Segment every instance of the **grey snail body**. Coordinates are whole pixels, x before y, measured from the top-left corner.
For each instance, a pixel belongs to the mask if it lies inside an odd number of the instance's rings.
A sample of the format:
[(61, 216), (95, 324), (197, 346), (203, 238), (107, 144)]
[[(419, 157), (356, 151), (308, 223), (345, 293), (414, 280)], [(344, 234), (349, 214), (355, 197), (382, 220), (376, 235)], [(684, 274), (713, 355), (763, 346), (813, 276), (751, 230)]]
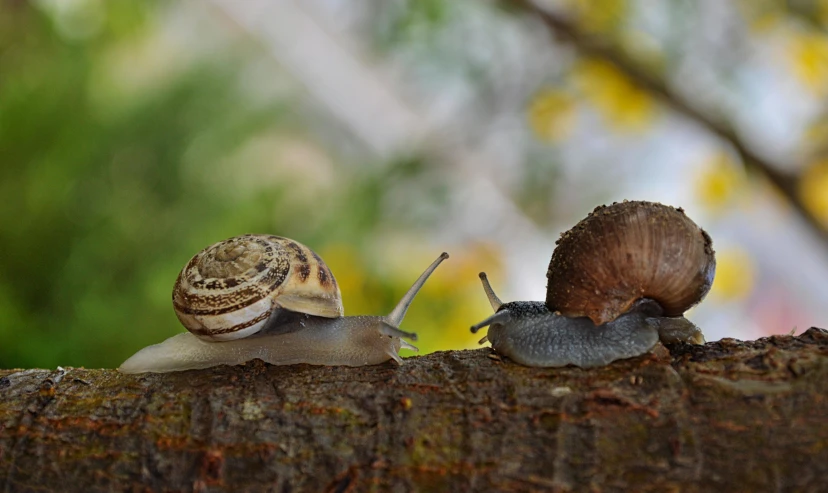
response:
[(681, 315), (689, 308), (700, 302), (710, 289), (715, 272), (715, 257), (710, 237), (678, 209), (665, 205), (647, 202), (624, 202), (596, 208), (589, 216), (563, 235), (554, 251), (547, 275), (547, 302), (520, 302), (502, 303), (492, 289), (484, 272), (480, 276), (495, 314), (472, 327), (472, 333), (488, 325), (488, 333), (480, 342), (490, 341), (496, 351), (521, 364), (542, 367), (557, 367), (571, 365), (587, 368), (606, 365), (613, 361), (637, 356), (648, 352), (659, 340), (667, 344), (682, 342), (699, 344), (705, 342), (701, 330)]
[(398, 327), (417, 293), (431, 274), (449, 254), (443, 253), (422, 274), (391, 313), (385, 316), (344, 316), (339, 288), (333, 275), (318, 255), (304, 245), (289, 239), (270, 235), (244, 235), (219, 242), (203, 250), (191, 259), (178, 276), (173, 293), (173, 304), (178, 318), (188, 331), (141, 350), (124, 362), (118, 370), (127, 373), (164, 372), (206, 368), (223, 364), (236, 365), (257, 358), (274, 365), (305, 364), (336, 366), (358, 366), (379, 364), (389, 360), (402, 362), (398, 353), (401, 348), (417, 350), (402, 338), (416, 339), (416, 334), (402, 331)]

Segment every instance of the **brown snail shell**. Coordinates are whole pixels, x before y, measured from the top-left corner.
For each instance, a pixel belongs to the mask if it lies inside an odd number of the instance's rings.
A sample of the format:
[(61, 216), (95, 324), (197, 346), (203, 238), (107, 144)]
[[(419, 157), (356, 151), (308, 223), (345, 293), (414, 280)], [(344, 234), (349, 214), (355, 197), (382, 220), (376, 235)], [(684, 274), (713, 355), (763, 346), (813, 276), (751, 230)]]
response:
[(173, 289), (173, 303), (176, 314), (184, 327), (201, 339), (216, 341), (239, 339), (260, 331), (273, 313), (279, 308), (322, 317), (334, 318), (343, 316), (343, 310), (340, 291), (334, 276), (319, 256), (306, 246), (291, 239), (270, 235), (254, 235), (250, 234), (231, 238), (211, 245), (194, 256), (180, 272)]
[(546, 305), (549, 309), (570, 317), (588, 317), (597, 325), (610, 322), (629, 310), (636, 301), (643, 298), (656, 300), (668, 317), (677, 316), (702, 300), (711, 287), (715, 272), (715, 256), (710, 237), (679, 209), (658, 203), (639, 201), (626, 201), (606, 206), (599, 206), (584, 219), (562, 235), (552, 256), (547, 274), (548, 279)]

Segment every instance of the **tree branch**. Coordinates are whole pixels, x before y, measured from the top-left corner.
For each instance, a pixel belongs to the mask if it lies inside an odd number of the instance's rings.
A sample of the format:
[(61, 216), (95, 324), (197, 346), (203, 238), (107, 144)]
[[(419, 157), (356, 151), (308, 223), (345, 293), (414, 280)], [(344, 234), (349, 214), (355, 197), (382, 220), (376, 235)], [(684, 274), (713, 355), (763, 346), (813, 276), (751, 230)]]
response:
[(569, 43), (584, 56), (600, 59), (612, 65), (637, 85), (655, 97), (663, 104), (694, 121), (729, 144), (737, 153), (746, 167), (761, 174), (786, 197), (796, 211), (824, 243), (828, 246), (828, 233), (821, 221), (805, 206), (799, 195), (799, 181), (797, 177), (780, 171), (780, 167), (774, 165), (750, 149), (736, 133), (729, 124), (705, 114), (697, 109), (681, 95), (671, 90), (664, 81), (643, 68), (631, 57), (601, 40), (580, 31), (577, 27), (560, 16), (540, 8), (530, 0), (505, 0), (505, 5), (517, 7), (539, 17), (553, 33), (556, 39)]
[(0, 370), (0, 491), (382, 491), (819, 491), (828, 472), (828, 429), (825, 425), (825, 397), (828, 393), (828, 331), (811, 329), (799, 337), (777, 336), (750, 342), (727, 340), (702, 346), (657, 347), (652, 354), (591, 370), (526, 368), (498, 358), (489, 349), (437, 353), (409, 359), (400, 368), (392, 364), (359, 368), (294, 366), (274, 367), (255, 361), (247, 365), (167, 374), (124, 375), (112, 370)]

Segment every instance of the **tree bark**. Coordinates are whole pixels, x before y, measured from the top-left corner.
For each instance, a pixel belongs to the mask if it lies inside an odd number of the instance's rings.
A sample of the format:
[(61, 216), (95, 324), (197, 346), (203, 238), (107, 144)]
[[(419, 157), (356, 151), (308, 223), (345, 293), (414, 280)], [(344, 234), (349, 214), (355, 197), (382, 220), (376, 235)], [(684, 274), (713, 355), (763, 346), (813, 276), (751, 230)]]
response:
[(358, 368), (266, 365), (258, 360), (242, 366), (164, 374), (124, 375), (112, 370), (0, 370), (0, 491), (419, 491), (825, 491), (828, 484), (828, 331), (813, 328), (798, 337), (776, 336), (746, 343), (729, 339), (701, 346), (658, 347), (651, 354), (592, 370), (524, 368), (499, 357), (489, 349), (443, 352), (407, 359), (400, 368), (392, 364)]

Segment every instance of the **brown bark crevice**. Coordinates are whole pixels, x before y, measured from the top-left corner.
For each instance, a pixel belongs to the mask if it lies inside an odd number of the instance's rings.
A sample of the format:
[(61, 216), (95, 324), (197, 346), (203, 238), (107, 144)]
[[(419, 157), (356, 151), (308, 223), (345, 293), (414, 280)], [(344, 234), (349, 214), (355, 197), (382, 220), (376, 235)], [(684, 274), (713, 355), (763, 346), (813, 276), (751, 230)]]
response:
[(266, 365), (258, 360), (242, 366), (164, 374), (124, 375), (112, 370), (0, 370), (0, 487), (6, 491), (602, 491), (821, 491), (828, 473), (828, 332), (813, 328), (798, 337), (778, 336), (747, 342), (725, 340), (700, 346), (657, 347), (651, 354), (593, 370), (524, 368), (499, 357), (489, 349), (443, 352), (407, 359), (401, 368), (391, 364), (358, 368)]

